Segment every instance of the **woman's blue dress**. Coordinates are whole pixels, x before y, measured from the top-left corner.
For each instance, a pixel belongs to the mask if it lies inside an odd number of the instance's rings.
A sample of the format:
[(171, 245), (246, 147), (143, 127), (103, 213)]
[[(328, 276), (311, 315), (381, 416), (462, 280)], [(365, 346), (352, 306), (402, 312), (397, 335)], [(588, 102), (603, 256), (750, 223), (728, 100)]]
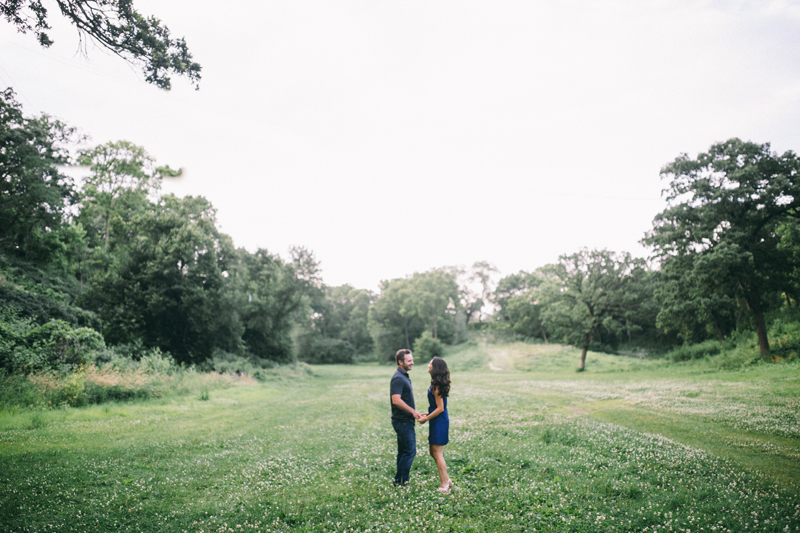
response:
[[(447, 409), (447, 403), (448, 397), (443, 397), (444, 407), (444, 411), (434, 418), (429, 420), (429, 444), (438, 445), (446, 445), (449, 441), (449, 417)], [(429, 414), (436, 409), (436, 400), (432, 388), (429, 387), (428, 393), (429, 409)]]

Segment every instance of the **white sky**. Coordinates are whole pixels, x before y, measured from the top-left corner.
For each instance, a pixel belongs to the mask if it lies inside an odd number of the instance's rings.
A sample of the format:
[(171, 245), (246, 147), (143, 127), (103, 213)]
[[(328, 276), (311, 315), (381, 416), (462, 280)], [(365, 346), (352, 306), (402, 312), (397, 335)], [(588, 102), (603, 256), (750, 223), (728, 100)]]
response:
[(86, 58), (78, 53), (78, 36), (51, 4), (54, 45), (48, 50), (0, 20), (0, 85), (14, 87), (27, 114), (46, 112), (91, 135), (94, 144), (125, 139), (145, 147), (160, 163), (185, 168), (185, 177), (165, 185), (164, 192), (205, 196), (216, 206), (221, 229), (251, 251), (260, 246), (286, 257), (289, 245), (305, 245), (321, 260), (325, 282), (377, 290), (377, 282), (437, 267), (489, 260), (504, 274), (536, 268), (583, 247), (647, 253), (638, 243), (663, 207), (659, 169), (684, 151), (693, 155), (731, 137), (770, 143), (775, 151), (800, 150), (800, 1), (514, 1), (484, 2), (358, 1), (207, 2), (135, 0), (138, 10), (164, 20), (175, 36), (183, 36), (204, 72), (199, 92), (184, 79), (174, 78), (171, 93), (146, 84), (139, 70), (91, 44)]

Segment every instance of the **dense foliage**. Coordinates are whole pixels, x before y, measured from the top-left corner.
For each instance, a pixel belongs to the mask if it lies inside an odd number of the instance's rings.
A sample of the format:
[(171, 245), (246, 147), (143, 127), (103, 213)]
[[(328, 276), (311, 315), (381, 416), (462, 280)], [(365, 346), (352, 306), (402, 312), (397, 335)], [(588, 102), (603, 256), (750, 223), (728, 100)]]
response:
[[(792, 151), (779, 155), (771, 152), (769, 144), (758, 144), (733, 139), (713, 146), (693, 159), (684, 154), (662, 169), (662, 175), (671, 179), (667, 194), (670, 206), (655, 219), (653, 228), (645, 242), (655, 247), (669, 275), (685, 292), (689, 299), (697, 301), (695, 308), (685, 310), (683, 314), (691, 319), (699, 315), (712, 319), (719, 336), (732, 315), (736, 299), (745, 302), (758, 334), (761, 355), (766, 356), (770, 353), (765, 313), (782, 294), (797, 301), (798, 296), (794, 247), (789, 244), (800, 220), (800, 160)], [(672, 302), (668, 295), (663, 302)]]
[[(530, 273), (522, 272), (500, 279), (494, 297), (498, 319), (511, 330), (525, 336), (571, 342), (584, 348), (579, 367), (583, 369), (586, 350), (592, 345), (614, 349), (627, 338), (629, 346), (636, 335), (639, 345), (665, 347), (680, 340), (686, 343), (698, 343), (714, 337), (719, 343), (739, 332), (755, 330), (762, 358), (772, 356), (768, 337), (769, 317), (797, 310), (800, 266), (800, 159), (791, 151), (778, 156), (768, 146), (731, 139), (692, 159), (684, 154), (663, 168), (662, 176), (670, 180), (667, 192), (668, 208), (654, 219), (654, 226), (644, 240), (655, 252), (651, 266), (622, 254), (596, 250), (561, 256), (557, 265), (548, 265)], [(796, 354), (781, 347), (781, 357)]]
[(464, 315), (461, 311), (459, 287), (456, 281), (456, 274), (449, 269), (436, 269), (423, 273), (416, 273), (411, 276), (382, 282), (380, 295), (369, 313), (369, 326), (374, 340), (376, 356), (380, 361), (393, 361), (395, 352), (400, 348), (411, 349), (418, 338), (427, 331), (431, 338), (446, 343), (456, 343), (464, 340), (459, 324), (464, 322)]
[[(137, 12), (131, 0), (56, 0), (59, 12), (78, 29), (82, 41), (88, 38), (131, 63), (140, 66), (146, 76), (146, 81), (168, 91), (171, 86), (170, 74), (185, 75), (196, 84), (200, 81), (200, 65), (194, 62), (184, 39), (171, 37), (169, 29), (154, 16), (146, 17)], [(48, 21), (49, 13), (43, 0), (12, 0), (0, 2), (0, 14), (23, 34), (32, 30), (41, 46), (48, 47), (54, 43), (47, 33), (50, 28)]]
[[(572, 344), (582, 349), (578, 368), (584, 370), (588, 349), (641, 354), (671, 351), (673, 359), (682, 360), (721, 351), (707, 346), (755, 332), (763, 358), (794, 357), (800, 344), (797, 309), (800, 293), (800, 187), (797, 175), (800, 161), (791, 151), (781, 156), (771, 153), (768, 146), (729, 140), (692, 159), (684, 154), (664, 168), (669, 205), (643, 240), (655, 250), (651, 262), (606, 250), (587, 250), (562, 255), (556, 263), (506, 276), (493, 287), (494, 266), (484, 261), (469, 268), (444, 267), (381, 282), (379, 294), (347, 285), (325, 286), (315, 254), (301, 246), (291, 249), (287, 260), (267, 250), (236, 248), (231, 237), (219, 231), (214, 207), (203, 197), (160, 195), (162, 179), (181, 173), (158, 163), (142, 148), (124, 140), (76, 150), (78, 138), (70, 128), (47, 117), (25, 118), (10, 89), (0, 94), (0, 333), (0, 367), (9, 372), (69, 372), (119, 356), (138, 360), (156, 353), (176, 363), (221, 371), (248, 369), (252, 373), (298, 360), (314, 364), (347, 363), (368, 359), (391, 363), (398, 348), (413, 349), (421, 362), (443, 353), (443, 346), (463, 342), (469, 327), (505, 330), (517, 337)], [(78, 186), (58, 169), (74, 162), (90, 171)], [(777, 335), (776, 350), (770, 349), (769, 335)]]
[[(0, 366), (11, 372), (65, 371), (108, 359), (109, 347), (137, 359), (153, 348), (183, 364), (210, 363), (217, 352), (231, 354), (258, 366), (295, 360), (292, 332), (312, 302), (321, 285), (312, 253), (297, 248), (290, 262), (266, 251), (236, 249), (230, 237), (218, 231), (215, 208), (205, 198), (159, 195), (162, 178), (178, 174), (166, 166), (159, 167), (143, 148), (122, 140), (79, 151), (73, 160), (74, 136), (69, 128), (46, 117), (26, 119), (10, 90), (1, 94), (0, 159), (0, 267), (0, 327), (2, 331)], [(368, 304), (360, 298), (352, 322), (362, 324), (361, 330), (348, 324), (339, 327), (362, 349), (369, 337), (365, 332)], [(58, 169), (74, 161), (90, 169), (79, 188)]]

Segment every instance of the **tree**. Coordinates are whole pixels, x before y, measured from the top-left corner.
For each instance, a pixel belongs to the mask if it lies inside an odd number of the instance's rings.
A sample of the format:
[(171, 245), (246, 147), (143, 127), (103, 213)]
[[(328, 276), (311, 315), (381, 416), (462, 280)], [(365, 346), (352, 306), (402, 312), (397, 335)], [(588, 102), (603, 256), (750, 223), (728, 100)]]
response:
[(495, 289), (491, 296), (490, 300), (497, 306), (496, 316), (501, 320), (509, 320), (508, 311), (509, 302), (513, 297), (521, 295), (525, 293), (530, 289), (539, 285), (538, 275), (536, 272), (530, 273), (523, 271), (505, 276), (499, 280)]
[(667, 332), (674, 331), (686, 342), (698, 342), (706, 339), (711, 328), (718, 340), (722, 341), (736, 325), (735, 312), (737, 305), (734, 295), (734, 288), (727, 265), (718, 265), (717, 256), (696, 257), (692, 255), (665, 258), (662, 264), (659, 283), (653, 294), (661, 308), (657, 316), (657, 325)]
[(251, 253), (243, 249), (238, 249), (228, 268), (227, 288), (232, 294), (234, 306), (243, 326), (242, 340), (249, 356), (281, 363), (287, 363), (293, 360), (291, 333), (296, 321), (296, 317), (304, 302), (305, 293), (312, 277), (305, 275), (316, 270), (316, 264), (311, 264), (307, 255), (301, 263), (305, 265), (305, 274), (297, 271), (296, 267), (264, 249)]
[(378, 360), (392, 360), (395, 352), (401, 348), (411, 349), (412, 343), (424, 330), (424, 324), (417, 314), (416, 307), (411, 301), (412, 281), (408, 278), (399, 278), (389, 281), (381, 281), (380, 286), (381, 293), (371, 308), (368, 317), (370, 331), (374, 344)]
[[(61, 13), (77, 28), (81, 42), (88, 37), (128, 62), (139, 66), (145, 75), (146, 81), (166, 90), (171, 88), (170, 74), (187, 76), (198, 88), (201, 66), (194, 61), (183, 38), (176, 39), (171, 36), (169, 29), (153, 16), (145, 17), (135, 10), (132, 0), (55, 0)], [(9, 0), (0, 3), (0, 13), (22, 33), (33, 32), (42, 47), (49, 47), (53, 42), (47, 34), (49, 13), (42, 0)]]
[(298, 326), (295, 336), (298, 359), (311, 363), (352, 362), (353, 355), (368, 353), (374, 345), (368, 329), (368, 311), (375, 296), (369, 291), (356, 289), (348, 284), (336, 287), (324, 286), (322, 298), (312, 301), (311, 306), (313, 312), (308, 321), (302, 323)]
[(441, 320), (447, 313), (448, 309), (452, 310), (454, 315), (458, 300), (458, 287), (453, 274), (442, 269), (435, 269), (425, 273), (416, 273), (412, 276), (410, 285), (409, 300), (405, 305), (410, 306), (408, 310), (414, 310), (419, 317), (428, 323), (430, 330), (433, 339), (439, 339), (439, 325)]
[(498, 272), (497, 268), (486, 261), (479, 261), (474, 263), (468, 272), (458, 266), (446, 270), (453, 274), (459, 286), (459, 298), (460, 308), (464, 315), (466, 323), (476, 317), (479, 323), (483, 317), (482, 310), (489, 303), (492, 295), (492, 275)]
[(74, 201), (75, 195), (71, 180), (59, 171), (58, 166), (70, 163), (67, 146), (75, 139), (74, 130), (45, 115), (38, 118), (25, 118), (12, 90), (8, 88), (0, 94), (0, 248), (3, 252), (41, 263), (49, 263), (64, 245), (63, 231), (69, 205)]
[(576, 254), (560, 256), (558, 263), (542, 270), (554, 275), (554, 281), (542, 295), (544, 308), (542, 318), (545, 327), (566, 340), (582, 348), (578, 370), (584, 370), (587, 351), (593, 338), (602, 328), (615, 335), (624, 329), (626, 311), (637, 306), (637, 302), (628, 297), (626, 290), (631, 280), (634, 270), (645, 267), (644, 260), (632, 258), (628, 253), (616, 253), (605, 250), (583, 250)]
[(149, 197), (156, 199), (163, 177), (175, 177), (180, 175), (182, 171), (175, 171), (166, 166), (156, 167), (154, 159), (150, 157), (144, 149), (127, 141), (116, 141), (81, 151), (78, 158), (78, 163), (89, 167), (91, 173), (85, 180), (81, 193), (82, 210), (81, 214), (83, 219), (101, 228), (103, 247), (108, 247), (113, 217), (127, 218), (143, 206)]
[[(469, 281), (478, 284), (480, 288), (480, 294), (478, 299), (475, 303), (480, 305), (473, 305), (474, 311), (478, 313), (478, 321), (482, 321), (482, 310), (485, 304), (490, 301), (492, 293), (492, 275), (499, 272), (495, 266), (486, 261), (477, 261), (472, 266)], [(469, 320), (469, 315), (466, 320)]]
[(791, 268), (790, 276), (791, 284), (787, 289), (784, 295), (788, 303), (793, 304), (796, 308), (800, 303), (800, 217), (795, 216), (781, 224), (776, 230), (780, 238), (780, 242), (778, 245), (779, 250), (790, 258)]
[(381, 282), (381, 293), (370, 310), (369, 317), (369, 327), (379, 360), (390, 360), (398, 348), (411, 349), (415, 340), (428, 328), (433, 339), (449, 342), (454, 338), (459, 292), (453, 269), (434, 269), (424, 273), (415, 273), (410, 277)]
[[(629, 349), (634, 345), (644, 348), (650, 347), (661, 351), (676, 344), (676, 337), (674, 333), (658, 328), (658, 316), (662, 308), (655, 295), (656, 291), (662, 286), (663, 280), (662, 272), (651, 269), (649, 265), (643, 268), (634, 268), (626, 284), (624, 312), (625, 328), (625, 335)], [(638, 341), (634, 344), (634, 334), (636, 335)]]
[(798, 218), (800, 203), (800, 159), (791, 151), (779, 155), (770, 151), (770, 146), (733, 139), (712, 146), (709, 151), (691, 159), (684, 153), (662, 169), (661, 176), (671, 180), (666, 192), (669, 206), (654, 219), (654, 226), (644, 240), (664, 262), (674, 257), (693, 256), (692, 265), (713, 264), (714, 275), (698, 279), (706, 286), (711, 280), (724, 279), (735, 296), (744, 300), (753, 316), (762, 357), (770, 354), (763, 304), (768, 294), (791, 289), (791, 273), (795, 268), (792, 255), (780, 245), (779, 228)]
[(119, 246), (108, 269), (98, 274), (91, 282), (83, 298), (84, 304), (98, 312), (103, 322), (103, 334), (110, 344), (132, 343), (140, 338), (147, 347), (157, 347), (172, 354), (181, 363), (199, 363), (209, 358), (219, 342), (219, 327), (223, 306), (224, 273), (231, 258), (233, 249), (230, 238), (220, 233), (216, 227), (215, 210), (208, 201), (201, 197), (178, 198), (167, 194), (135, 215), (131, 225), (137, 229), (129, 242)]
[(553, 282), (549, 277), (534, 271), (529, 278), (527, 291), (510, 297), (505, 303), (504, 312), (513, 332), (526, 337), (541, 338), (548, 343), (547, 331), (542, 318), (542, 312), (544, 308), (542, 301), (543, 290), (548, 282)]
[(368, 310), (375, 296), (370, 291), (358, 289), (346, 284), (341, 286), (324, 288), (325, 296), (324, 301), (319, 307), (319, 311), (312, 319), (313, 328), (324, 338), (333, 338), (346, 341), (352, 345), (358, 353), (364, 353), (372, 349), (372, 341), (367, 326)]
[(510, 326), (511, 330), (520, 335), (527, 337), (538, 337), (548, 342), (548, 336), (542, 320), (542, 314), (543, 306), (541, 300), (545, 283), (552, 281), (553, 275), (547, 268), (539, 269), (530, 273), (523, 271), (501, 278), (490, 298), (497, 308), (495, 315), (497, 320)]

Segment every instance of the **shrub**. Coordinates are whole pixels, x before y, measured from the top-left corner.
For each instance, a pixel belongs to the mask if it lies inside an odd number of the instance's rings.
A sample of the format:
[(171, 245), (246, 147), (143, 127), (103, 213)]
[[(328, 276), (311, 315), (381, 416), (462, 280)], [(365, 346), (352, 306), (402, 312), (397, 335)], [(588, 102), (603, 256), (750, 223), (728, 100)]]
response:
[(0, 307), (14, 308), (22, 317), (29, 318), (39, 324), (44, 324), (52, 320), (62, 320), (68, 323), (73, 327), (89, 327), (95, 329), (100, 329), (100, 321), (95, 313), (65, 303), (65, 296), (49, 288), (40, 293), (35, 292), (7, 283), (0, 283)]
[(774, 360), (783, 359), (790, 361), (796, 359), (800, 353), (800, 323), (796, 320), (788, 320), (784, 318), (774, 320), (769, 330), (769, 335), (771, 352)]
[(85, 374), (82, 372), (74, 372), (66, 376), (60, 389), (60, 397), (58, 403), (66, 403), (74, 408), (86, 404), (85, 383)]
[(335, 339), (312, 337), (308, 336), (300, 341), (298, 349), (298, 359), (307, 363), (314, 364), (354, 364), (355, 352), (352, 346), (349, 342), (339, 339)]
[(723, 345), (719, 342), (715, 340), (708, 340), (694, 345), (684, 345), (676, 348), (667, 353), (667, 358), (675, 362), (692, 360), (719, 354), (723, 349)]
[(26, 339), (28, 346), (36, 352), (44, 355), (44, 366), (36, 369), (57, 369), (65, 371), (69, 371), (77, 367), (94, 362), (97, 352), (105, 348), (103, 337), (96, 331), (89, 328), (82, 328), (74, 329), (66, 322), (59, 320), (54, 320), (29, 332)]
[(0, 365), (8, 371), (27, 373), (49, 370), (68, 372), (83, 365), (93, 363), (97, 357), (105, 348), (103, 337), (96, 331), (87, 327), (74, 328), (63, 320), (53, 320), (38, 327), (31, 319), (21, 317), (10, 309), (4, 308), (0, 314)]
[(430, 361), (434, 357), (442, 357), (444, 351), (444, 347), (438, 339), (433, 338), (429, 331), (425, 331), (414, 343), (413, 348), (413, 352), (416, 362), (423, 363)]
[(200, 369), (207, 371), (211, 371), (222, 374), (235, 374), (240, 371), (247, 375), (255, 376), (258, 379), (262, 379), (263, 374), (262, 370), (275, 368), (279, 365), (272, 360), (242, 356), (218, 349), (215, 350), (211, 359), (201, 364)]
[(156, 347), (151, 350), (140, 359), (138, 368), (144, 373), (151, 375), (172, 375), (178, 368), (174, 359), (168, 354), (163, 354), (160, 349)]
[(14, 406), (35, 406), (43, 404), (44, 402), (41, 392), (27, 377), (17, 374), (9, 374), (4, 370), (0, 369), (0, 410), (6, 410)]

